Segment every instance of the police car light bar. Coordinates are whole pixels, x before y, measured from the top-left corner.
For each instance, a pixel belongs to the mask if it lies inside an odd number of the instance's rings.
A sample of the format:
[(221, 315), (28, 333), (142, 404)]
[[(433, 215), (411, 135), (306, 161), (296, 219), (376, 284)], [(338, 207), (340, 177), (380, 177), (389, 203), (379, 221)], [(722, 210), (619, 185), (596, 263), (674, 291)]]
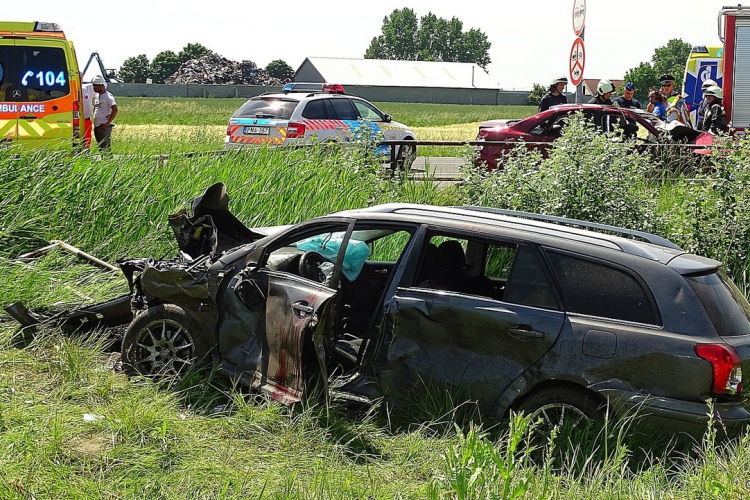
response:
[(342, 85), (338, 84), (328, 84), (324, 85), (323, 90), (330, 93), (340, 94), (344, 94), (345, 92), (344, 88)]
[(35, 22), (34, 31), (51, 32), (61, 32), (63, 31), (60, 26), (56, 23), (42, 22)]
[(283, 93), (298, 92), (324, 92), (340, 94), (344, 94), (345, 92), (343, 86), (339, 84), (308, 83), (301, 82), (292, 82), (284, 85), (282, 89)]

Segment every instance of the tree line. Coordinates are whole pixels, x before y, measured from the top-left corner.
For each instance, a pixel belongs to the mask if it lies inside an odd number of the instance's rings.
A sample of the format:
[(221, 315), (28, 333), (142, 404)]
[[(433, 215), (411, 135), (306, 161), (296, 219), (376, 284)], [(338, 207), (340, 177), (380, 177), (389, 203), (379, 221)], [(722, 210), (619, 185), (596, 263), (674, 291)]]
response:
[[(438, 16), (430, 12), (419, 19), (413, 9), (408, 8), (395, 10), (383, 19), (382, 33), (373, 38), (364, 55), (365, 59), (437, 61), (474, 63), (485, 69), (490, 63), (489, 50), (491, 45), (486, 34), (477, 29), (464, 30), (462, 21), (455, 17), (449, 20)], [(209, 49), (198, 43), (189, 43), (178, 53), (168, 50), (159, 53), (151, 61), (143, 54), (126, 59), (119, 71), (119, 78), (128, 83), (144, 83), (150, 78), (153, 83), (164, 83), (168, 77), (175, 73), (184, 62), (211, 53)], [(295, 72), (284, 60), (278, 59), (268, 64), (265, 70), (270, 76), (281, 79), (291, 78)]]
[[(152, 83), (163, 83), (178, 70), (181, 65), (189, 60), (196, 59), (214, 52), (199, 43), (189, 43), (178, 53), (168, 50), (158, 53), (151, 62), (145, 54), (127, 58), (123, 63), (117, 75), (124, 83), (146, 83), (147, 79), (151, 79)], [(264, 69), (270, 76), (281, 79), (291, 78), (295, 71), (283, 60), (279, 59), (270, 62)]]

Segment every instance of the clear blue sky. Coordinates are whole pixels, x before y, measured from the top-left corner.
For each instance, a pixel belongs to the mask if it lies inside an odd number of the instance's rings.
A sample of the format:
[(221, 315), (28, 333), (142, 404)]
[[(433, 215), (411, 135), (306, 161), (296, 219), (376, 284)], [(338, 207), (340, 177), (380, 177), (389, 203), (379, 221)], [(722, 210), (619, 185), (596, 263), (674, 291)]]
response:
[[(489, 72), (503, 88), (529, 89), (534, 82), (546, 84), (553, 76), (568, 73), (567, 62), (574, 37), (571, 18), (574, 0), (538, 0), (526, 2), (503, 0), (466, 2), (437, 0), (386, 0), (375, 2), (312, 2), (308, 0), (288, 0), (281, 2), (222, 2), (155, 0), (126, 0), (69, 2), (44, 0), (3, 1), (2, 19), (16, 21), (47, 21), (59, 23), (76, 46), (79, 62), (83, 66), (93, 50), (99, 51), (107, 67), (118, 68), (127, 57), (145, 53), (150, 59), (163, 50), (178, 51), (188, 43), (199, 43), (232, 60), (252, 60), (262, 68), (274, 59), (283, 59), (295, 69), (308, 57), (338, 57), (361, 58), (373, 37), (381, 33), (382, 19), (396, 9), (410, 7), (420, 17), (430, 12), (445, 18), (458, 17), (466, 29), (475, 28), (485, 32), (491, 43)], [(621, 78), (626, 70), (651, 59), (654, 49), (675, 37), (696, 45), (718, 45), (717, 18), (721, 6), (734, 3), (727, 0), (681, 0), (666, 2), (647, 0), (587, 0), (585, 41), (587, 58), (585, 78)]]

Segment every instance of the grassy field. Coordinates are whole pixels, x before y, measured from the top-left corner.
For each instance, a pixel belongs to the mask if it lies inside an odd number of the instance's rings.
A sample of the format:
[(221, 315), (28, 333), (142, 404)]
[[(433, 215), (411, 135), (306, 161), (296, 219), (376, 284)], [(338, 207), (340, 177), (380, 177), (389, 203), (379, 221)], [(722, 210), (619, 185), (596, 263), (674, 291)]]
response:
[[(222, 149), (228, 120), (245, 100), (241, 99), (197, 99), (117, 98), (120, 110), (113, 133), (113, 149), (115, 153), (125, 154), (138, 153), (163, 153), (217, 150)], [(473, 141), (476, 137), (479, 123), (487, 119), (520, 118), (532, 115), (537, 111), (534, 106), (498, 106), (380, 103), (375, 103), (381, 110), (394, 116), (395, 120), (408, 125), (415, 131), (419, 140)], [(456, 148), (422, 147), (418, 153), (423, 156), (458, 156)]]
[[(613, 422), (599, 435), (540, 437), (527, 420), (487, 421), (478, 416), (472, 403), (464, 403), (455, 393), (429, 387), (399, 408), (383, 400), (372, 408), (356, 410), (336, 404), (328, 407), (313, 398), (293, 410), (253, 395), (212, 374), (192, 378), (177, 387), (158, 387), (143, 380), (129, 380), (116, 369), (117, 358), (103, 335), (75, 337), (47, 328), (32, 338), (20, 334), (4, 312), (0, 314), (0, 499), (284, 499), (484, 499), (489, 498), (636, 499), (750, 499), (750, 434), (731, 442), (720, 441), (713, 426), (696, 442), (668, 443), (631, 434), (628, 423)], [(44, 152), (19, 154), (0, 150), (0, 267), (2, 303), (22, 301), (31, 307), (92, 302), (127, 291), (122, 277), (99, 270), (57, 251), (35, 261), (19, 262), (12, 259), (53, 239), (64, 240), (109, 262), (123, 257), (172, 256), (178, 251), (165, 219), (215, 181), (227, 183), (232, 211), (249, 226), (291, 223), (334, 211), (396, 201), (450, 205), (472, 204), (530, 210), (626, 226), (658, 233), (693, 251), (724, 260), (735, 279), (747, 275), (750, 240), (750, 140), (735, 145), (727, 156), (715, 159), (706, 172), (675, 173), (664, 159), (654, 160), (575, 127), (545, 162), (519, 152), (503, 173), (485, 175), (467, 167), (464, 185), (440, 190), (434, 183), (386, 179), (372, 162), (350, 151), (292, 151), (259, 149), (249, 153), (157, 159), (137, 154), (99, 159)], [(169, 139), (155, 139), (149, 148), (168, 152), (175, 146)], [(473, 111), (453, 125), (429, 125), (430, 131), (473, 122)], [(137, 130), (160, 124), (124, 123), (117, 128)]]

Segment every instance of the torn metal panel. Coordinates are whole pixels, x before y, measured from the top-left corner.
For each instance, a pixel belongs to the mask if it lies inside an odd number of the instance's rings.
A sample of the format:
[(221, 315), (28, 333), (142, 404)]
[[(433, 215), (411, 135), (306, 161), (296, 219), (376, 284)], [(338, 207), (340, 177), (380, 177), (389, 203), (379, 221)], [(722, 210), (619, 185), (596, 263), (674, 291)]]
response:
[(103, 302), (71, 310), (64, 310), (49, 316), (38, 312), (30, 312), (22, 303), (18, 302), (5, 307), (6, 311), (24, 327), (39, 326), (59, 327), (68, 332), (73, 331), (92, 330), (96, 328), (121, 326), (129, 323), (133, 317), (130, 304), (130, 295), (126, 294), (119, 297)]
[(194, 198), (191, 207), (193, 213), (190, 217), (184, 209), (168, 217), (169, 223), (172, 228), (180, 249), (194, 259), (207, 254), (214, 260), (226, 250), (261, 239), (265, 234), (252, 231), (239, 221), (228, 209), (229, 197), (226, 191), (226, 186), (222, 183), (216, 183), (208, 188), (202, 195)]

